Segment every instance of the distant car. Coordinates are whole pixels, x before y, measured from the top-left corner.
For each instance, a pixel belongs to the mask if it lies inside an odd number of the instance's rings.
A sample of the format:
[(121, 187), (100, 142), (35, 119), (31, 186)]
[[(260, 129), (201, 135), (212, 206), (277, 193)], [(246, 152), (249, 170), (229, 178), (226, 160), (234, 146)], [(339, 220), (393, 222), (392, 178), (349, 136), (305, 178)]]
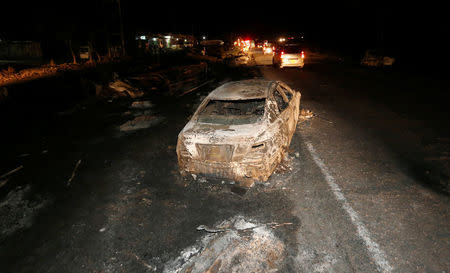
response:
[(223, 178), (228, 178), (239, 182), (244, 186), (250, 186), (256, 181), (266, 181), (270, 176), (282, 159), (290, 144), (298, 119), (301, 94), (297, 91), (293, 90), (282, 82), (253, 79), (226, 83), (210, 93), (199, 106), (192, 118), (186, 125), (179, 134), (176, 150), (181, 173), (185, 175), (189, 173), (201, 174)]
[(273, 62), (274, 66), (281, 68), (288, 67), (296, 67), (303, 68), (304, 64), (305, 54), (302, 47), (299, 45), (285, 45), (277, 47), (273, 56)]

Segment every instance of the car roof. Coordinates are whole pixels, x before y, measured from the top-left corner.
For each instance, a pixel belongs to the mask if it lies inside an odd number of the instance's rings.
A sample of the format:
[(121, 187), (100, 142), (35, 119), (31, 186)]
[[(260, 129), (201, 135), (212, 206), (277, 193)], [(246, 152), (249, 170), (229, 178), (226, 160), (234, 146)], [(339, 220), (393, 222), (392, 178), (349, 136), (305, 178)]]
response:
[(246, 80), (229, 82), (217, 88), (210, 93), (209, 98), (215, 100), (241, 100), (258, 99), (262, 99), (267, 97), (270, 89), (271, 84), (275, 83), (275, 81), (266, 80), (260, 79), (252, 79), (250, 80)]

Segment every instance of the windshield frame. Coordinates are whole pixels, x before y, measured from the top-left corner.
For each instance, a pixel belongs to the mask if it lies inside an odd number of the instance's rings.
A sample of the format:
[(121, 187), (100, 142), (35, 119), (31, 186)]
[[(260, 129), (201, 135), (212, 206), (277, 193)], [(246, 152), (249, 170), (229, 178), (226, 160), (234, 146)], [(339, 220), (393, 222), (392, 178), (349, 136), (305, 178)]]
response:
[[(267, 98), (250, 99), (236, 100), (224, 100), (212, 99), (208, 98), (201, 104), (197, 110), (193, 119), (195, 122), (205, 124), (225, 126), (247, 125), (260, 123), (266, 120), (267, 113), (266, 109), (267, 103)], [(262, 114), (258, 115), (254, 121), (239, 123), (241, 122), (232, 123), (234, 122), (227, 123), (229, 122), (208, 122), (202, 119), (201, 114), (212, 101), (227, 102), (235, 102), (237, 103), (247, 101), (262, 101), (263, 110)], [(221, 115), (227, 119), (226, 117), (231, 117), (231, 115)], [(238, 117), (238, 115), (234, 115), (234, 117)], [(249, 119), (252, 115), (248, 115)], [(220, 114), (216, 116), (221, 116)], [(246, 115), (242, 115), (243, 117)]]

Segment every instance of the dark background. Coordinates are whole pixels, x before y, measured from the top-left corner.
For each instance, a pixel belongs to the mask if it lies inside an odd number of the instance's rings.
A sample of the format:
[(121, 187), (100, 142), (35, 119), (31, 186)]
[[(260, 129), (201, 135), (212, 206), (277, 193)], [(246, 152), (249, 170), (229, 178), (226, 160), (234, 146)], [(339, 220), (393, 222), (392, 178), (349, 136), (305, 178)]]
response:
[[(281, 34), (303, 34), (308, 41), (327, 49), (335, 50), (341, 54), (357, 57), (367, 48), (378, 48), (397, 58), (399, 63), (422, 67), (426, 65), (445, 67), (448, 60), (448, 47), (449, 23), (444, 6), (436, 2), (362, 1), (358, 0), (344, 1), (281, 1), (265, 2), (213, 1), (191, 2), (185, 1), (180, 3), (167, 1), (131, 1), (121, 0), (123, 24), (127, 40), (132, 41), (136, 34), (143, 31), (155, 33), (162, 32), (184, 33), (226, 39), (238, 34), (254, 37), (271, 38)], [(106, 33), (120, 33), (117, 1), (111, 0), (88, 1), (84, 0), (54, 1), (10, 1), (2, 4), (0, 16), (0, 39), (5, 40), (15, 40), (19, 39), (36, 40), (50, 44), (69, 39), (73, 40), (106, 39)]]

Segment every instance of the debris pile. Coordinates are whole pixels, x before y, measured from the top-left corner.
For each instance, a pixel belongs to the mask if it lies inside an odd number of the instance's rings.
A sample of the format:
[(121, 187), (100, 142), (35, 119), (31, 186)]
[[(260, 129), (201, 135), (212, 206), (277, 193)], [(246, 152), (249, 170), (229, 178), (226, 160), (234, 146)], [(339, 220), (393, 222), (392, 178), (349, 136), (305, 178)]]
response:
[(108, 84), (109, 89), (113, 91), (113, 97), (123, 97), (138, 98), (143, 96), (144, 92), (132, 86), (128, 83), (124, 81), (120, 80), (116, 80), (111, 82)]
[(161, 122), (163, 118), (161, 117), (150, 115), (141, 115), (143, 116), (138, 116), (133, 119), (126, 122), (119, 127), (120, 131), (124, 132), (137, 130), (140, 129), (148, 128)]
[(239, 57), (235, 58), (235, 64), (238, 65), (245, 65), (249, 63), (249, 57), (246, 55), (240, 55)]
[(284, 154), (283, 158), (280, 163), (277, 167), (275, 171), (277, 173), (283, 173), (292, 171), (292, 159), (287, 153), (285, 154)]
[(150, 101), (146, 100), (148, 101), (136, 101), (132, 102), (131, 106), (129, 107), (132, 109), (147, 109), (153, 107), (153, 105)]
[(31, 185), (27, 185), (24, 187), (20, 186), (9, 192), (7, 196), (2, 200), (0, 200), (0, 213), (1, 217), (0, 226), (0, 241), (11, 234), (17, 231), (25, 228), (29, 228), (32, 224), (33, 219), (40, 209), (46, 206), (50, 201), (40, 196), (35, 196), (31, 199), (30, 197), (31, 193)]
[(204, 62), (201, 63), (181, 66), (177, 66), (155, 72), (149, 72), (132, 78), (138, 80), (142, 86), (144, 86), (150, 90), (155, 90), (166, 93), (170, 95), (181, 94), (202, 84), (207, 80), (207, 64)]
[(385, 56), (382, 52), (378, 52), (375, 50), (367, 50), (361, 60), (361, 65), (369, 67), (389, 67), (393, 65), (395, 61), (395, 58), (389, 56)]
[(253, 221), (248, 221), (242, 216), (236, 216), (230, 220), (224, 221), (214, 227), (209, 227), (202, 225), (196, 228), (200, 232), (207, 232), (196, 245), (190, 246), (180, 252), (180, 256), (167, 263), (164, 268), (164, 273), (187, 272), (195, 273), (200, 272), (278, 272), (282, 264), (285, 251), (285, 246), (274, 234), (272, 230), (293, 223), (286, 223), (280, 224), (276, 223), (260, 224)]
[(134, 101), (130, 106), (131, 111), (127, 111), (126, 114), (134, 116), (134, 118), (126, 122), (119, 126), (119, 130), (123, 132), (135, 131), (136, 130), (148, 128), (155, 125), (160, 123), (165, 118), (158, 116), (154, 115), (151, 109), (153, 105), (149, 100), (145, 100), (143, 101)]
[(313, 116), (314, 118), (314, 116), (313, 112), (307, 109), (301, 109), (300, 112), (299, 116), (299, 120), (297, 121), (301, 122), (311, 119)]

